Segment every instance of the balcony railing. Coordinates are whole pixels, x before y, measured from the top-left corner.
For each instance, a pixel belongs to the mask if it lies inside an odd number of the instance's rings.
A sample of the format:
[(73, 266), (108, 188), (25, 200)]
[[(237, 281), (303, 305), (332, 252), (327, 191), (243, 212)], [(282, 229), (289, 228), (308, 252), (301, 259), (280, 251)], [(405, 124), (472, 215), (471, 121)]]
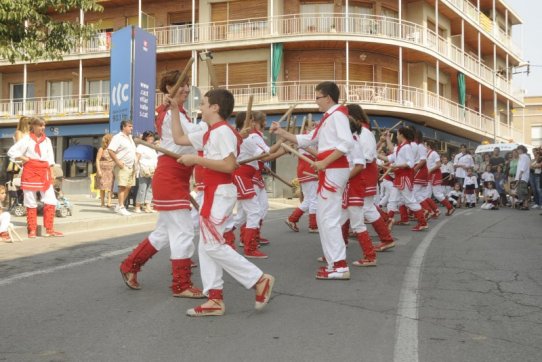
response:
[[(341, 14), (294, 14), (296, 15), (279, 16), (268, 19), (264, 18), (244, 20), (236, 22), (208, 23), (197, 24), (194, 30), (190, 25), (146, 29), (157, 36), (157, 46), (162, 47), (175, 46), (248, 39), (258, 39), (295, 36), (326, 35), (343, 34), (407, 41), (433, 51), (452, 62), (457, 66), (472, 76), (480, 78), (504, 93), (513, 95), (518, 93), (512, 86), (510, 81), (498, 73), (494, 83), (493, 76), (494, 71), (474, 57), (464, 52), (458, 47), (452, 44), (450, 39), (444, 38), (432, 31), (417, 24), (405, 21), (401, 22), (395, 18), (376, 16), (351, 15), (347, 17)], [(194, 40), (192, 43), (192, 29), (194, 33)]]
[(80, 100), (78, 96), (46, 98), (29, 98), (24, 102), (21, 100), (0, 100), (0, 119), (5, 118), (10, 118), (19, 117), (23, 115), (30, 116), (37, 115), (35, 116), (56, 117), (77, 116), (103, 113), (107, 114), (109, 111), (109, 94), (93, 94), (89, 95), (83, 95)]
[[(367, 82), (345, 81), (337, 81), (341, 90), (341, 99), (347, 98), (349, 102), (359, 103), (365, 106), (371, 106), (394, 112), (398, 111), (397, 107), (410, 111), (429, 112), (435, 117), (443, 118), (448, 123), (458, 127), (467, 126), (480, 133), (492, 135), (494, 122), (492, 118), (458, 104), (448, 99), (422, 89), (405, 86), (400, 89), (398, 85), (394, 84)], [(22, 101), (0, 100), (0, 119), (15, 119), (23, 114), (75, 120), (81, 117), (92, 115), (107, 117), (109, 110), (109, 94), (83, 95), (80, 100), (78, 96), (55, 98), (37, 98), (27, 99), (24, 108)], [(271, 83), (227, 85), (234, 95), (237, 109), (243, 109), (247, 105), (250, 94), (254, 96), (254, 105), (267, 109), (272, 109), (296, 103), (314, 104), (314, 89), (319, 82), (315, 81), (305, 82), (277, 82), (273, 93)], [(515, 130), (505, 125), (500, 125), (497, 129), (497, 136), (506, 140), (513, 138), (517, 140), (518, 134)], [(156, 104), (162, 104), (163, 94), (157, 92), (156, 97)], [(203, 93), (208, 89), (202, 88)]]
[(442, 1), (451, 5), (467, 15), (473, 22), (479, 25), (481, 29), (483, 29), (485, 33), (491, 36), (518, 57), (522, 57), (522, 49), (514, 42), (512, 37), (499, 28), (491, 19), (487, 18), (483, 13), (479, 12), (476, 6), (467, 0), (442, 0)]

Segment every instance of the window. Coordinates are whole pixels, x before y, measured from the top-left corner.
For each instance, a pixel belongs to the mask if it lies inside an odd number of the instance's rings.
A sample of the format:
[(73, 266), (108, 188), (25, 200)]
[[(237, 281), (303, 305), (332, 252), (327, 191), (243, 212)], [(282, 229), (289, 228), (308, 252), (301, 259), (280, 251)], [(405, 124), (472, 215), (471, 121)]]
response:
[(110, 90), (110, 81), (108, 80), (87, 80), (87, 94), (109, 94)]
[[(147, 13), (142, 13), (141, 27), (144, 28), (154, 28), (155, 26), (155, 17), (151, 15), (145, 14)], [(139, 21), (139, 19), (137, 15), (136, 16), (126, 17), (126, 25), (133, 25), (137, 26)]]
[[(428, 78), (427, 81), (427, 87), (429, 92), (437, 93), (436, 84), (436, 80), (432, 79), (433, 78)], [(444, 96), (445, 94), (445, 85), (442, 83), (440, 83), (439, 86), (439, 94), (440, 96)]]
[(389, 8), (383, 7), (381, 9), (381, 15), (383, 16), (397, 19), (399, 14), (398, 15), (398, 11)]
[(330, 15), (334, 13), (334, 4), (301, 4), (300, 8), (300, 12), (302, 15), (301, 21), (302, 31), (315, 32), (325, 32), (336, 31), (335, 26), (333, 18), (332, 19)]
[(372, 5), (350, 5), (349, 8), (349, 14), (352, 15), (369, 15), (367, 16), (373, 15), (373, 9)]
[[(10, 87), (10, 99), (15, 102), (24, 100), (23, 99), (23, 84), (11, 84)], [(26, 85), (27, 95), (26, 93), (26, 98), (32, 98), (35, 96), (34, 85), (33, 83), (27, 83)]]
[(531, 144), (534, 146), (538, 146), (542, 145), (542, 126), (532, 126), (531, 129)]
[(66, 98), (72, 95), (72, 81), (47, 81), (47, 96), (49, 99), (54, 98)]

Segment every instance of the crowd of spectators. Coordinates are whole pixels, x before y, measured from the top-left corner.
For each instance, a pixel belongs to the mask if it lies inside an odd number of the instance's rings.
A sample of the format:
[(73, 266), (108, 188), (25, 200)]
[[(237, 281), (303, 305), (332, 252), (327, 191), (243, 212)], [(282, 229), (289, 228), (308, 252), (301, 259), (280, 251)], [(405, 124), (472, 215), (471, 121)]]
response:
[[(465, 145), (461, 145), (460, 152), (452, 156), (450, 162), (446, 156), (442, 156), (442, 165), (441, 169), (448, 197), (458, 207), (474, 207), (476, 203), (481, 202), (484, 209), (491, 209), (496, 210), (500, 207), (510, 207), (525, 210), (542, 208), (542, 148), (533, 148), (533, 156), (529, 155), (525, 146), (521, 145), (510, 152), (503, 153), (498, 146), (490, 153), (475, 153), (473, 149), (469, 150)], [(476, 201), (472, 203), (475, 196)]]

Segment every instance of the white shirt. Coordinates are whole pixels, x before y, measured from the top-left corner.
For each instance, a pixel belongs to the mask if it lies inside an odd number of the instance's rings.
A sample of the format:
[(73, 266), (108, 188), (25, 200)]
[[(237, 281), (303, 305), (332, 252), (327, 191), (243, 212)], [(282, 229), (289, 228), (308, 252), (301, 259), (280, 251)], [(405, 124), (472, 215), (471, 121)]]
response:
[(477, 190), (478, 186), (477, 178), (474, 174), (470, 176), (466, 176), (464, 179), (464, 183), (463, 186), (465, 189), (467, 185), (474, 185), (474, 189), (475, 187)]
[(444, 164), (441, 165), (441, 172), (443, 173), (454, 174), (454, 170), (452, 162), (449, 161), (448, 163)]
[(333, 105), (326, 113), (330, 115), (319, 129), (317, 136), (313, 139), (314, 130), (307, 134), (301, 135), (296, 135), (298, 145), (302, 148), (313, 146), (317, 146), (319, 151), (322, 152), (335, 149), (345, 154), (347, 154), (353, 146), (354, 141), (352, 135), (348, 119), (344, 113), (335, 110), (340, 106), (338, 105)]
[(141, 144), (136, 147), (136, 153), (140, 155), (140, 157), (139, 161), (140, 167), (148, 169), (155, 169), (157, 165), (158, 154), (155, 150)]
[(366, 160), (363, 149), (362, 143), (360, 138), (356, 136), (354, 139), (355, 141), (353, 146), (349, 153), (347, 155), (348, 160), (351, 168), (352, 168), (356, 165), (361, 165), (365, 166), (366, 164)]
[(454, 166), (460, 166), (462, 167), (457, 167), (455, 171), (455, 176), (459, 178), (465, 178), (467, 175), (467, 168), (472, 167), (474, 166), (474, 162), (472, 156), (469, 154), (465, 153), (465, 154), (460, 153), (455, 156), (454, 161), (454, 163), (453, 161)]
[(54, 159), (54, 155), (51, 141), (48, 137), (41, 143), (39, 145), (41, 156), (35, 151), (35, 147), (36, 143), (29, 135), (25, 135), (16, 143), (8, 150), (8, 155), (11, 161), (15, 161), (16, 158), (24, 156), (35, 160), (46, 161), (51, 166), (55, 164)]
[(494, 201), (499, 199), (500, 196), (499, 195), (496, 189), (485, 189), (484, 192), (484, 196), (489, 198), (489, 199)]
[(136, 153), (136, 146), (133, 140), (131, 135), (126, 135), (121, 131), (113, 136), (109, 145), (108, 150), (114, 151), (118, 160), (123, 162), (125, 166), (131, 168), (134, 166)]
[(432, 170), (435, 166), (436, 168), (437, 163), (440, 162), (440, 156), (437, 151), (436, 153), (434, 150), (430, 150), (427, 156), (426, 162), (427, 160), (427, 166), (428, 170)]
[(481, 176), (481, 178), (484, 182), (495, 181), (495, 179), (493, 173), (485, 171)]
[(367, 163), (373, 162), (377, 157), (376, 139), (372, 132), (368, 128), (362, 127), (361, 133), (358, 137), (360, 143), (362, 147), (364, 156)]
[[(519, 155), (519, 157), (517, 165), (517, 169), (516, 173), (515, 180), (519, 180), (529, 182), (530, 172), (530, 159), (528, 155), (524, 153), (523, 153)], [(520, 176), (520, 172), (521, 174), (521, 179)]]
[(394, 158), (393, 156), (394, 161), (393, 163), (397, 165), (402, 165), (407, 164), (410, 168), (414, 167), (414, 157), (411, 144), (407, 143), (405, 143), (399, 150), (399, 146), (396, 146), (394, 150)]
[[(259, 140), (257, 140), (262, 138), (255, 133), (251, 133), (248, 137), (244, 139), (241, 145), (239, 154), (238, 158), (238, 162), (257, 156), (265, 152), (263, 148), (259, 144)], [(256, 160), (245, 164), (252, 167), (257, 170), (258, 168), (258, 161)]]
[(230, 126), (221, 126), (211, 131), (210, 134), (209, 139), (205, 145), (203, 145), (203, 136), (206, 131), (202, 131), (191, 133), (187, 135), (194, 148), (199, 151), (203, 150), (205, 158), (213, 160), (222, 160), (226, 158), (232, 153), (237, 158), (237, 137), (229, 127)]
[[(162, 126), (162, 133), (160, 146), (164, 148), (177, 154), (192, 154), (196, 153), (195, 147), (189, 146), (183, 146), (175, 144), (172, 134), (171, 111), (169, 109), (164, 118)], [(179, 111), (180, 117), (181, 126), (185, 135), (195, 132), (204, 131), (204, 132), (209, 128), (206, 122), (202, 121), (196, 124), (189, 121), (183, 113)]]

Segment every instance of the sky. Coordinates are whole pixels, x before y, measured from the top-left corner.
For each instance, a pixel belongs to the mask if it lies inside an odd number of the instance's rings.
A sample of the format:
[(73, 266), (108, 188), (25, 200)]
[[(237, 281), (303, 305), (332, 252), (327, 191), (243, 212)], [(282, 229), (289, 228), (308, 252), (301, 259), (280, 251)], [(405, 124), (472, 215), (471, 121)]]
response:
[(510, 6), (519, 16), (523, 20), (523, 24), (513, 28), (513, 37), (516, 43), (520, 45), (523, 49), (523, 57), (524, 61), (530, 61), (530, 75), (518, 74), (514, 76), (514, 84), (526, 90), (525, 96), (542, 96), (542, 23), (540, 16), (542, 13), (542, 0), (505, 0), (504, 2)]

